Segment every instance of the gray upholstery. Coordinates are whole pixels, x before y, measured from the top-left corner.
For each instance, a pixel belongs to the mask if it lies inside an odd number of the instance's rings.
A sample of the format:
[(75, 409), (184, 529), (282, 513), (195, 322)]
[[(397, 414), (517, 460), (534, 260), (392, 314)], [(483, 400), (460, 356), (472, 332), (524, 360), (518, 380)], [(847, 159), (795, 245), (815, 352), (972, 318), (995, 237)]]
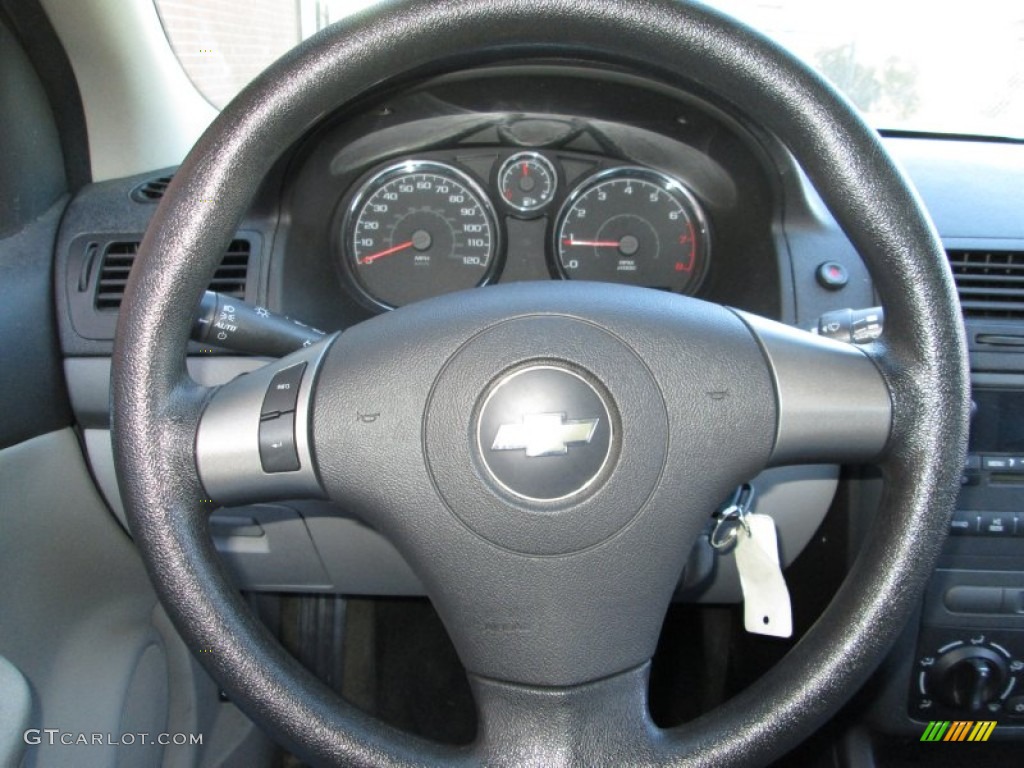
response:
[(21, 672), (5, 658), (0, 655), (0, 768), (18, 768), (25, 746), (25, 732), (30, 723), (32, 703), (31, 689)]

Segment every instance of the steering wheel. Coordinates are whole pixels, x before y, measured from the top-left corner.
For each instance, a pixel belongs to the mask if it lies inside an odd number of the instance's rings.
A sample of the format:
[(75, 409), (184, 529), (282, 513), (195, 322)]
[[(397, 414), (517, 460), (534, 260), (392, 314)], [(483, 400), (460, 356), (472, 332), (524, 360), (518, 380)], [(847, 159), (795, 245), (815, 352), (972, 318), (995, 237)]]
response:
[[(873, 133), (821, 78), (757, 33), (703, 6), (664, 1), (540, 0), (461, 0), (391, 4), (324, 31), (279, 60), (222, 112), (180, 167), (146, 234), (121, 308), (113, 371), (113, 422), (117, 467), (133, 533), (159, 596), (178, 630), (233, 701), (291, 750), (315, 764), (744, 765), (769, 762), (813, 732), (865, 681), (903, 626), (936, 559), (952, 509), (965, 447), (969, 392), (965, 345), (956, 296), (940, 243), (920, 203)], [(620, 64), (668, 82), (698, 85), (752, 114), (789, 147), (868, 266), (886, 306), (885, 339), (863, 349), (824, 340), (765, 319), (690, 298), (634, 288), (573, 282), (500, 286), (437, 298), (387, 313), (214, 390), (198, 386), (185, 371), (186, 344), (197, 301), (270, 164), (320, 118), (383, 86), (494, 60), (554, 56)], [(477, 741), (467, 748), (437, 745), (386, 726), (341, 700), (285, 652), (246, 607), (219, 564), (206, 527), (208, 503), (323, 496), (357, 513), (394, 542), (425, 585), (467, 669), (480, 715)], [(857, 560), (833, 601), (792, 652), (756, 683), (709, 714), (677, 728), (658, 730), (647, 714), (645, 683), (663, 618), (690, 546), (722, 497), (766, 466), (806, 461), (877, 462), (886, 482), (882, 508)], [(295, 445), (292, 457), (264, 472), (259, 449), (262, 428)], [(292, 410), (261, 422), (264, 399), (274, 382), (291, 381)]]

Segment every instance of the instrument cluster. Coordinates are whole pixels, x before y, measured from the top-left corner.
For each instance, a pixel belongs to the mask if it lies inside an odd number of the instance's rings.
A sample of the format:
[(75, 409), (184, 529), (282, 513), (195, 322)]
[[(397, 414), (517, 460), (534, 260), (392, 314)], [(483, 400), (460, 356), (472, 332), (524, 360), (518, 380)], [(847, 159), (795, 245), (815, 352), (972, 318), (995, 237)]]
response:
[(680, 179), (653, 168), (621, 164), (565, 151), (507, 151), (472, 157), (426, 155), (380, 164), (361, 177), (344, 197), (335, 216), (336, 252), (347, 284), (364, 304), (375, 309), (389, 309), (433, 296), (510, 279), (506, 268), (511, 253), (530, 252), (552, 278), (614, 282), (692, 294), (698, 289), (707, 271), (710, 253), (710, 228), (698, 196)]

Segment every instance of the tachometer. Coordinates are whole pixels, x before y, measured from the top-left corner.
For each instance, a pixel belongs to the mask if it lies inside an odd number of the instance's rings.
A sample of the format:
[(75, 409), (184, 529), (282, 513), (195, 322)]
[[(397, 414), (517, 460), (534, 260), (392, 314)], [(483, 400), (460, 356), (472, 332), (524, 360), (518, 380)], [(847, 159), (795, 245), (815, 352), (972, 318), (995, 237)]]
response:
[(694, 291), (702, 279), (707, 262), (708, 229), (698, 201), (680, 182), (662, 173), (646, 169), (623, 167), (602, 172), (587, 180), (571, 194), (563, 206), (557, 223), (555, 249), (561, 274), (566, 278), (614, 282), (665, 289), (685, 293)]
[(483, 191), (465, 174), (451, 166), (430, 161), (402, 162), (385, 169), (365, 182), (354, 197), (343, 226), (346, 265), (358, 288), (375, 304), (389, 309), (425, 298), (480, 285), (488, 281), (495, 272), (499, 235), (493, 208)]

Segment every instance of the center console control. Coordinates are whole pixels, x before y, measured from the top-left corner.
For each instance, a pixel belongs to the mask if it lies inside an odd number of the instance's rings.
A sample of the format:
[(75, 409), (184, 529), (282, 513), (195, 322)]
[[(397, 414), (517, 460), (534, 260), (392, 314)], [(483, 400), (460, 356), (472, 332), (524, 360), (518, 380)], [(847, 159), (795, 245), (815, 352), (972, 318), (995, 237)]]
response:
[(996, 386), (986, 387), (984, 376), (977, 376), (972, 393), (976, 406), (973, 411), (969, 449), (961, 479), (961, 491), (950, 524), (950, 535), (925, 596), (915, 643), (904, 651), (913, 658), (904, 657), (906, 713), (915, 724), (946, 720), (957, 721), (982, 720), (999, 722), (995, 732), (1005, 738), (1024, 733), (1024, 382), (1011, 382), (1004, 377)]
[(950, 522), (950, 534), (955, 535), (985, 536), (1002, 537), (1024, 537), (1024, 513), (977, 510), (957, 510)]
[(909, 695), (909, 713), (912, 718), (927, 720), (987, 719), (1003, 716), (1019, 720), (1024, 724), (1024, 692), (1022, 676), (1024, 672), (1024, 631), (977, 629), (926, 628), (920, 633)]

